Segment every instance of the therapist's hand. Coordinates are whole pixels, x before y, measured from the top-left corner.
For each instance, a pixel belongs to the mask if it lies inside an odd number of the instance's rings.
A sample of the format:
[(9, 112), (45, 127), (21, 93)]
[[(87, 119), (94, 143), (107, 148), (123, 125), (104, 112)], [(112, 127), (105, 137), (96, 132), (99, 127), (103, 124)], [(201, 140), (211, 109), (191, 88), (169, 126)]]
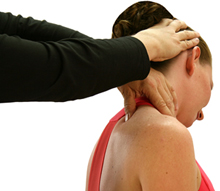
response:
[(174, 90), (170, 84), (168, 82), (162, 73), (151, 68), (150, 71), (149, 75), (144, 80), (131, 82), (117, 88), (119, 89), (119, 90), (122, 94), (124, 98), (124, 104), (126, 116), (126, 121), (132, 116), (136, 109), (136, 105), (135, 98), (141, 97), (143, 96), (147, 97), (154, 106), (163, 114), (174, 116), (175, 116), (176, 111), (178, 106), (177, 105), (177, 99), (176, 94)]
[(145, 30), (139, 32), (133, 36), (141, 41), (145, 47), (148, 53), (150, 61), (162, 61), (170, 59), (176, 56), (182, 51), (184, 51), (191, 48), (195, 46), (199, 43), (199, 41), (198, 37), (200, 36), (198, 32), (187, 30), (181, 31), (179, 30), (185, 29), (188, 27), (187, 26), (183, 21), (167, 19), (163, 19), (159, 24), (155, 25), (152, 27)]

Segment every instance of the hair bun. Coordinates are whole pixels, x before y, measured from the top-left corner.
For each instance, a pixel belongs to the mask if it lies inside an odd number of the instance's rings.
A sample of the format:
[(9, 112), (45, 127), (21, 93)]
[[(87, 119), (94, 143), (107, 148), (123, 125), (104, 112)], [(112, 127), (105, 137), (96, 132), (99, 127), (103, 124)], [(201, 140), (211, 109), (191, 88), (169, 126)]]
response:
[(142, 30), (149, 28), (158, 23), (164, 18), (168, 18), (173, 19), (173, 16), (167, 11), (165, 7), (161, 6), (160, 4), (149, 1), (144, 1), (133, 4), (129, 7), (123, 12), (122, 12), (116, 20), (114, 25), (113, 26), (112, 34), (112, 38), (117, 38), (125, 36), (133, 35)]
[(112, 37), (115, 38), (126, 36), (131, 35), (133, 30), (133, 25), (127, 20), (120, 20), (118, 23), (113, 26), (113, 32)]

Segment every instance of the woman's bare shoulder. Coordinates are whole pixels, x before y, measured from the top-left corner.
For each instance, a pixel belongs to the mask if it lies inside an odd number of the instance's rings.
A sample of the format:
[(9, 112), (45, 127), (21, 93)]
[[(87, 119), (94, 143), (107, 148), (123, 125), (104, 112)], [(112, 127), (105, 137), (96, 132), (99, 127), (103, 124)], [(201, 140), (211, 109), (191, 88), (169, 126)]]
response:
[(140, 183), (144, 189), (142, 190), (192, 190), (196, 189), (196, 183), (197, 172), (192, 138), (186, 127), (173, 117), (163, 115), (153, 108), (143, 106), (139, 108), (129, 121), (119, 124), (120, 129), (118, 134), (121, 134), (124, 129), (127, 135), (125, 138), (132, 140), (132, 143), (129, 148), (130, 163), (136, 164), (135, 169), (140, 178)]
[(175, 118), (171, 116), (164, 115), (160, 113), (155, 109), (151, 107), (145, 107), (145, 106), (138, 108), (138, 109), (134, 115), (129, 121), (124, 123), (124, 126), (132, 131), (137, 137), (138, 142), (142, 144), (154, 144), (151, 146), (158, 147), (158, 149), (163, 148), (167, 145), (169, 146), (172, 145), (172, 147), (176, 146), (180, 149), (180, 146), (187, 147), (193, 147), (191, 134), (190, 133), (186, 127)]

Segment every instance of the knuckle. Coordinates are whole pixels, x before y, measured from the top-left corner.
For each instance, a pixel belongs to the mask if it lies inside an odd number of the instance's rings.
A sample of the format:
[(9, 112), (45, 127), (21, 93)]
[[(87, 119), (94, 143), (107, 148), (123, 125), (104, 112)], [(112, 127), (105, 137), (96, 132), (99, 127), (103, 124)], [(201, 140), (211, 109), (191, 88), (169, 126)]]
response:
[(169, 86), (171, 87), (169, 88), (171, 92), (171, 93), (175, 93), (175, 88), (174, 90), (173, 86)]
[(167, 106), (164, 100), (158, 100), (157, 105), (159, 106), (157, 107), (163, 108), (167, 107)]
[(155, 83), (155, 79), (149, 79), (148, 78), (147, 83), (150, 87), (150, 88), (154, 89), (153, 90), (157, 88), (157, 84)]
[(129, 111), (133, 109), (134, 105), (133, 106), (134, 103), (128, 100), (124, 100), (124, 107), (126, 111)]
[(174, 107), (173, 99), (171, 98), (167, 100), (166, 99), (166, 103), (167, 107), (171, 108)]
[(182, 25), (182, 22), (184, 22), (179, 20), (175, 20), (173, 21), (177, 23), (175, 24)]
[(184, 31), (186, 39), (189, 39), (191, 35), (190, 31), (186, 30)]
[(131, 110), (131, 104), (127, 103), (125, 103), (124, 106), (125, 110), (127, 111)]
[(190, 41), (186, 40), (184, 42), (186, 43), (184, 43), (186, 48), (190, 47)]
[(178, 34), (177, 33), (175, 34), (174, 35), (172, 39), (172, 43), (177, 46), (179, 46), (181, 43), (181, 41)]
[(178, 46), (181, 45), (181, 41), (177, 36), (175, 39), (175, 42)]
[(158, 78), (156, 80), (156, 85), (155, 85), (158, 90), (158, 91), (162, 89), (165, 89), (164, 85), (165, 87), (164, 82), (162, 79)]

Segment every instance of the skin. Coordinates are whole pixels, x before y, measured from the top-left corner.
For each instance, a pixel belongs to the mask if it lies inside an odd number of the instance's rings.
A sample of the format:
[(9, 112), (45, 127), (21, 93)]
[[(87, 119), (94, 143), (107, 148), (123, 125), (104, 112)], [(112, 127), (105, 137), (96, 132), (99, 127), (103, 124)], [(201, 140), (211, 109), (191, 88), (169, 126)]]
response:
[[(188, 27), (183, 21), (167, 19), (163, 19), (160, 23), (148, 29), (139, 32), (133, 36), (142, 42), (148, 53), (150, 61), (161, 61), (166, 60), (172, 58), (176, 56), (181, 52), (191, 48), (195, 46), (199, 43), (199, 33), (194, 31), (187, 31), (187, 30), (179, 32), (179, 31)], [(176, 93), (170, 83), (166, 80), (162, 74), (152, 69), (147, 78), (143, 80), (128, 83), (118, 88), (122, 94), (124, 98), (124, 103), (126, 115), (126, 120), (132, 116), (136, 109), (136, 104), (134, 99), (144, 95), (148, 98), (161, 113), (172, 116), (175, 116), (175, 113), (178, 108)]]
[[(208, 104), (211, 94), (211, 90), (213, 86), (212, 77), (212, 68), (209, 64), (201, 65), (199, 60), (200, 54), (200, 49), (196, 47), (191, 50), (185, 51), (178, 56), (173, 60), (174, 64), (168, 70), (163, 72), (170, 81), (176, 92), (179, 103), (179, 108), (176, 112), (176, 118), (161, 114), (156, 108), (148, 106), (140, 106), (134, 114), (132, 118), (126, 122), (124, 117), (119, 120), (112, 133), (109, 141), (105, 157), (101, 179), (100, 191), (149, 191), (174, 191), (178, 190), (185, 191), (198, 191), (201, 183), (201, 175), (196, 163), (192, 138), (187, 128), (196, 120), (202, 120), (204, 116), (201, 109)], [(90, 171), (90, 162), (87, 170)]]

